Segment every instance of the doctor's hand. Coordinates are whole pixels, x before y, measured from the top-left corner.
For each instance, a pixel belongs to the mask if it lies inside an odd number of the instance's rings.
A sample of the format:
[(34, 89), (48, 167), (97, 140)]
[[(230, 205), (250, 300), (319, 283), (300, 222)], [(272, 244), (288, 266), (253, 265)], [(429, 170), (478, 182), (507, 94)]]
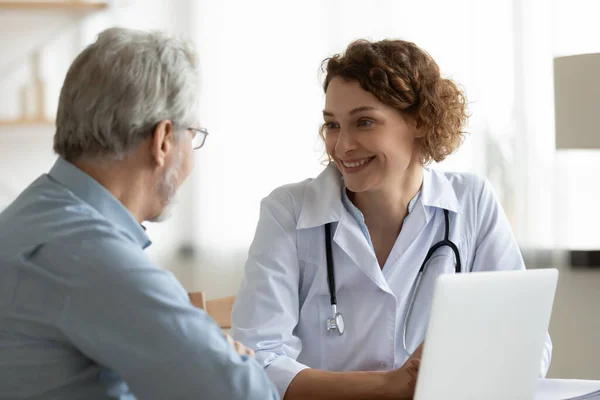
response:
[(417, 348), (407, 361), (411, 359), (416, 359), (420, 360), (421, 359), (423, 350), (424, 342), (422, 342)]
[(412, 399), (415, 391), (423, 345), (422, 343), (409, 358), (401, 368), (388, 372), (388, 387), (391, 393), (398, 399)]
[(234, 349), (238, 355), (245, 355), (253, 357), (255, 356), (255, 352), (253, 350), (246, 347), (240, 342), (236, 341), (228, 334), (224, 334), (225, 337), (228, 343), (233, 346)]

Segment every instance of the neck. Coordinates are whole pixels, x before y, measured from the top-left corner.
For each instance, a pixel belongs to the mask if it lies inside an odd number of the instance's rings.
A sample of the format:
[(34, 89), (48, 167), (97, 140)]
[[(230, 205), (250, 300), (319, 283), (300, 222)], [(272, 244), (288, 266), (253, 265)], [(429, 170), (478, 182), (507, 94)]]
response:
[(408, 207), (410, 202), (417, 194), (422, 184), (423, 178), (423, 166), (419, 163), (418, 165), (410, 166), (399, 175), (389, 182), (385, 182), (380, 189), (371, 191), (356, 193), (349, 193), (349, 197), (364, 216), (366, 224), (370, 231), (390, 232), (394, 231), (397, 235), (400, 231), (402, 224), (408, 213)]
[(122, 161), (86, 161), (80, 160), (72, 163), (95, 180), (106, 189), (118, 200), (122, 203), (139, 223), (143, 222), (148, 219), (147, 200), (145, 200), (146, 194), (144, 174), (139, 167), (134, 165), (135, 161), (131, 159), (126, 159)]

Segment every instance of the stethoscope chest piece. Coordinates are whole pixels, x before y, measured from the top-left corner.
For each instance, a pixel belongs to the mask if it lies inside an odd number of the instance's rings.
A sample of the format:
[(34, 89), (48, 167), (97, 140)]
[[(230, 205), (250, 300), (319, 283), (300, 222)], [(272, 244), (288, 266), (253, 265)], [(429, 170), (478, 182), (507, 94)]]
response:
[(332, 317), (327, 319), (327, 332), (337, 332), (341, 337), (345, 330), (345, 326), (342, 314), (336, 311), (336, 305), (332, 305)]

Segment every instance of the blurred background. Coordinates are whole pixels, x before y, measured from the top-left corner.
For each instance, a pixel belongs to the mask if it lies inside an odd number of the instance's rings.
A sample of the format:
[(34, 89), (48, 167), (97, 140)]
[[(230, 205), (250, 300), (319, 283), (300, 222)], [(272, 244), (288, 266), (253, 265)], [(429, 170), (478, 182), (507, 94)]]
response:
[[(317, 0), (289, 1), (263, 0), (116, 0), (104, 2), (66, 1), (0, 1), (0, 211), (11, 202), (32, 180), (49, 169), (55, 160), (51, 145), (58, 94), (68, 67), (77, 53), (105, 28), (116, 25), (132, 28), (165, 30), (195, 41), (200, 56), (202, 88), (201, 122), (210, 132), (206, 146), (196, 152), (196, 169), (179, 193), (177, 210), (169, 222), (147, 225), (154, 245), (147, 252), (163, 268), (172, 270), (188, 291), (204, 291), (209, 298), (235, 294), (242, 278), (244, 263), (257, 221), (260, 200), (277, 186), (316, 176), (323, 169), (323, 148), (317, 136), (324, 99), (321, 87), (320, 63), (323, 59), (343, 50), (353, 39), (399, 38), (412, 41), (429, 52), (440, 66), (443, 74), (464, 86), (470, 105), (469, 135), (460, 150), (435, 168), (481, 173), (490, 179), (510, 220), (529, 268), (556, 267), (561, 271), (550, 331), (555, 347), (549, 377), (600, 379), (600, 314), (600, 268), (571, 266), (570, 251), (600, 250), (600, 215), (595, 208), (599, 194), (600, 153), (589, 146), (557, 146), (555, 123), (555, 61), (558, 57), (600, 52), (600, 1), (594, 0)], [(598, 135), (597, 123), (585, 135)], [(568, 129), (559, 135), (581, 134)]]

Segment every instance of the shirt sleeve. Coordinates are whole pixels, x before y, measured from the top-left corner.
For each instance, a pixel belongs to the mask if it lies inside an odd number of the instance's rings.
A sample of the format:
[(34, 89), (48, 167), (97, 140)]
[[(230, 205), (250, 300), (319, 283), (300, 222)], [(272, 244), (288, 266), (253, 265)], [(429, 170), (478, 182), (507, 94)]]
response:
[(277, 392), (260, 366), (254, 359), (238, 355), (226, 341), (219, 327), (204, 312), (190, 305), (187, 293), (170, 272), (156, 268), (139, 248), (119, 239), (107, 238), (92, 243), (85, 241), (66, 249), (49, 246), (44, 249), (44, 259), (56, 265), (75, 265), (76, 275), (64, 278), (72, 280), (60, 324), (65, 334), (80, 351), (94, 361), (117, 372), (137, 397), (144, 399), (278, 399)]
[[(472, 271), (486, 271), (495, 270), (499, 267), (504, 270), (525, 270), (525, 265), (521, 253), (508, 220), (488, 180), (484, 180), (477, 208), (477, 219), (475, 251)], [(539, 373), (540, 377), (545, 377), (550, 366), (552, 351), (552, 342), (549, 334), (547, 334)]]
[(245, 268), (245, 276), (240, 290), (237, 296), (232, 315), (232, 325), (234, 338), (250, 346), (255, 350), (257, 360), (265, 367), (270, 378), (275, 384), (282, 399), (292, 379), (300, 372), (307, 367), (296, 360), (302, 348), (301, 339), (294, 334), (299, 318), (299, 282), (300, 278), (299, 265), (296, 243), (296, 222), (292, 211), (291, 199), (285, 197), (287, 193), (275, 192), (262, 201), (260, 215), (254, 239)]

